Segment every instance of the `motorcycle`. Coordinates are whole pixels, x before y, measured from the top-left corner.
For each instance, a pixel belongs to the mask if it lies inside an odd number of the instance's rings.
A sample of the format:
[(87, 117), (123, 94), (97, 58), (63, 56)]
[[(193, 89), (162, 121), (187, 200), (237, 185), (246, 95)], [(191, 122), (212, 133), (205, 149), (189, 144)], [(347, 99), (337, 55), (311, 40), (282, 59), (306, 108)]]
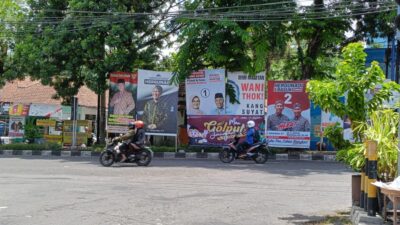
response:
[[(127, 159), (123, 162), (126, 163), (135, 163), (139, 166), (148, 166), (150, 163), (153, 157), (153, 152), (150, 148), (146, 146), (140, 149), (135, 149), (130, 143), (129, 145), (129, 149), (126, 154)], [(105, 149), (100, 155), (100, 156), (99, 160), (102, 166), (108, 167), (117, 162), (120, 162), (122, 158), (120, 150), (120, 146), (124, 143), (120, 142), (115, 143), (113, 142), (109, 142), (108, 144), (107, 142)]]
[(230, 163), (234, 160), (236, 159), (249, 160), (253, 160), (258, 164), (264, 164), (268, 159), (268, 155), (270, 151), (267, 144), (266, 139), (263, 140), (256, 143), (255, 143), (245, 150), (246, 154), (244, 157), (239, 157), (238, 150), (238, 144), (240, 137), (237, 135), (235, 135), (234, 140), (226, 146), (225, 145), (219, 154), (219, 159), (224, 163)]

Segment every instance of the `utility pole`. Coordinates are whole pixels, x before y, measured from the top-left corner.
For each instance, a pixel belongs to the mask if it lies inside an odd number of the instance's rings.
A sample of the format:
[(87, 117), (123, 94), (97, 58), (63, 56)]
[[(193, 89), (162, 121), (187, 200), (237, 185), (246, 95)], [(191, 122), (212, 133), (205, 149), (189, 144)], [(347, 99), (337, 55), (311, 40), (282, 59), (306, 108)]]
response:
[[(397, 15), (395, 18), (395, 38), (396, 42), (400, 40), (400, 0), (396, 0), (397, 6)], [(400, 153), (398, 150), (398, 155), (397, 172), (399, 176), (400, 168)], [(398, 147), (400, 150), (400, 122), (399, 120), (398, 131)], [(391, 75), (392, 81), (396, 81), (396, 74), (392, 72), (392, 77)], [(392, 59), (392, 69), (393, 67), (393, 57)], [(400, 111), (398, 108), (397, 110), (400, 115)], [(391, 47), (394, 48), (394, 46)], [(397, 63), (397, 60), (396, 61)]]

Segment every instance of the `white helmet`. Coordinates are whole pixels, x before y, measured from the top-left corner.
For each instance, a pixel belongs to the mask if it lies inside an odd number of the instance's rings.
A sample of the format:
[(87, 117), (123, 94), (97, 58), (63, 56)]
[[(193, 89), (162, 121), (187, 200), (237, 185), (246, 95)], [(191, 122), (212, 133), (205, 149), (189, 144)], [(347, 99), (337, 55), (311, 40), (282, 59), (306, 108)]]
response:
[(250, 128), (251, 128), (255, 126), (255, 122), (251, 120), (247, 122), (247, 127)]

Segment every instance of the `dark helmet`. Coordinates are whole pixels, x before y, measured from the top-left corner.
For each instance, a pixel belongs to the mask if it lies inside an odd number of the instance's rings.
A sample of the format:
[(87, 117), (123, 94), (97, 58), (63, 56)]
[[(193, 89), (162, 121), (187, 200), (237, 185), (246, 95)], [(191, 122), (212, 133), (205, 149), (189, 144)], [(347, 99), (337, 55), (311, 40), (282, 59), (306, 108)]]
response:
[(128, 127), (128, 129), (135, 129), (135, 122), (129, 122)]
[(144, 122), (140, 120), (137, 120), (136, 122), (135, 120), (135, 124), (136, 128), (141, 129), (139, 128), (144, 128)]

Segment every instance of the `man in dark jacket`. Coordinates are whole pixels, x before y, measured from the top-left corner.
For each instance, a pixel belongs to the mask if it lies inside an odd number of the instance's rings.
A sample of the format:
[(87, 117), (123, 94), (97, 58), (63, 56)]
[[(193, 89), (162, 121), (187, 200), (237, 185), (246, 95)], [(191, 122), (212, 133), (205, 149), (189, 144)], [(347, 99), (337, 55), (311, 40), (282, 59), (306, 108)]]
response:
[(111, 141), (116, 142), (123, 141), (123, 142), (119, 149), (120, 149), (122, 158), (120, 162), (124, 162), (127, 159), (126, 154), (126, 153), (129, 149), (129, 145), (136, 134), (135, 123), (131, 122), (128, 125), (128, 131), (125, 135), (118, 137), (116, 137)]

